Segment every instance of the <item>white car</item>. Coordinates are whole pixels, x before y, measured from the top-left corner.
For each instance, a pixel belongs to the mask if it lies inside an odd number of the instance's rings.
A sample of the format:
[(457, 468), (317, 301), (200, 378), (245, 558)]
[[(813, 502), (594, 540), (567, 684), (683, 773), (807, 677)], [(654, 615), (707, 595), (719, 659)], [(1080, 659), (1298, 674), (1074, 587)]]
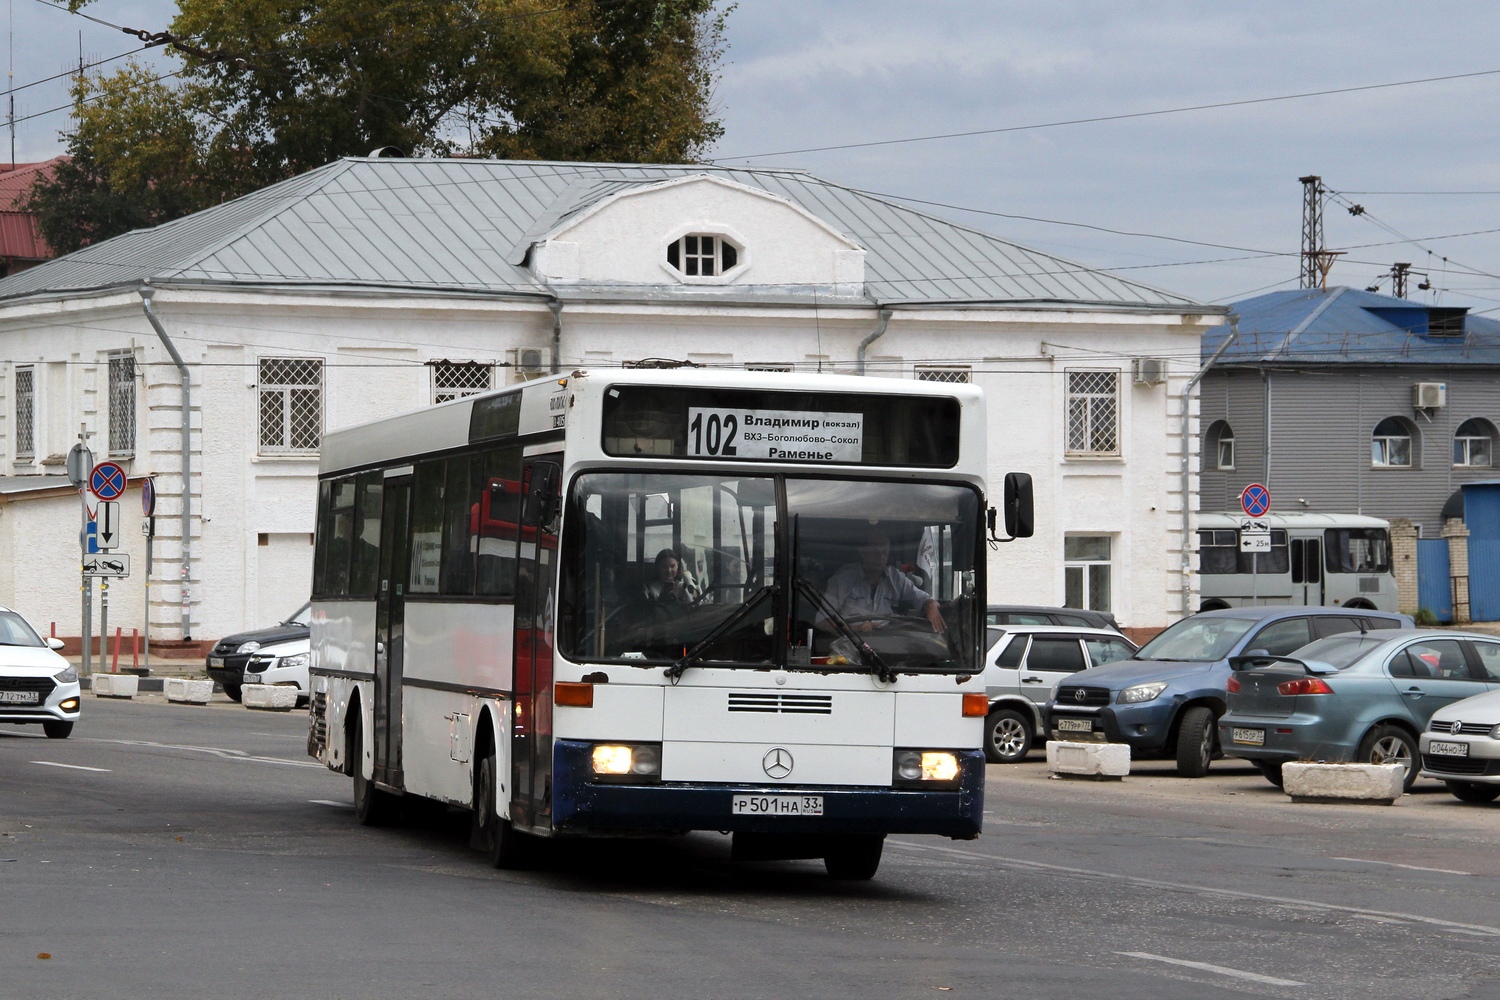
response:
[[(1431, 716), (1426, 730), (1420, 737), (1421, 776), (1444, 781), (1452, 794), (1464, 802), (1486, 803), (1500, 797), (1500, 690), (1492, 690), (1442, 706)], [(1484, 664), (1490, 677), (1499, 677), (1500, 662)]]
[(1014, 763), (1023, 760), (1045, 730), (1043, 708), (1056, 684), (1073, 673), (1133, 656), (1138, 647), (1118, 632), (1104, 628), (1039, 625), (988, 626), (984, 676), (989, 707), (984, 732), (984, 747), (987, 758), (994, 763)]
[(6, 608), (0, 608), (0, 723), (42, 724), (47, 737), (61, 740), (70, 735), (81, 708), (81, 691), (77, 673), (73, 666), (55, 651), (63, 646), (61, 641), (53, 638), (45, 639), (20, 615)]
[(310, 696), (310, 638), (302, 637), (279, 643), (262, 646), (250, 655), (244, 666), (243, 684), (283, 685), (294, 686), (298, 689), (298, 705), (306, 703)]

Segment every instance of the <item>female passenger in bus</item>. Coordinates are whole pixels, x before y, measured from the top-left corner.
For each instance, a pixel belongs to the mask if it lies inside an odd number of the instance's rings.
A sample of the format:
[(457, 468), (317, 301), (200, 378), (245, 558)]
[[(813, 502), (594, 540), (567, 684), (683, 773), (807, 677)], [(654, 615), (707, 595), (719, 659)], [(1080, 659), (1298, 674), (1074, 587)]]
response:
[(672, 548), (665, 548), (658, 553), (655, 559), (654, 578), (648, 581), (645, 588), (648, 599), (659, 602), (691, 604), (696, 602), (702, 593)]

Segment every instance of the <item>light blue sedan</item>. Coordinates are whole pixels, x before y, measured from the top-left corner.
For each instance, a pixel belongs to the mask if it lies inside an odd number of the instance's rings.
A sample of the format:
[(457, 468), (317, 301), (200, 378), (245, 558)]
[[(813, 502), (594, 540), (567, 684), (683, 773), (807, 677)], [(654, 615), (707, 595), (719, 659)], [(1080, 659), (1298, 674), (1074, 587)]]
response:
[(1251, 760), (1273, 784), (1281, 785), (1281, 765), (1289, 761), (1350, 761), (1405, 764), (1408, 790), (1418, 775), (1418, 740), (1433, 714), (1446, 705), (1500, 687), (1500, 637), (1438, 630), (1380, 630), (1336, 635), (1309, 643), (1288, 656), (1249, 655), (1232, 658), (1227, 712), (1218, 722), (1220, 743), (1227, 755)]

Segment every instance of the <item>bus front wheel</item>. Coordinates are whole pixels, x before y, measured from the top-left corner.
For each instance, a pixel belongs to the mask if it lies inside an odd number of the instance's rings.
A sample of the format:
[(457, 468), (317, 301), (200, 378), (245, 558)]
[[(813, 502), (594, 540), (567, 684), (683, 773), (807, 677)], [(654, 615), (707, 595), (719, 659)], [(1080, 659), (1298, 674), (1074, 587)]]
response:
[(349, 734), (347, 759), (353, 773), (353, 793), (356, 819), (363, 826), (381, 826), (392, 820), (395, 809), (393, 796), (377, 788), (373, 780), (363, 775), (362, 760), (363, 756), (362, 725), (357, 706), (353, 706), (354, 718)]
[(474, 813), (472, 845), (480, 849), (491, 866), (500, 869), (516, 867), (520, 859), (521, 847), (519, 840), (522, 835), (515, 831), (509, 820), (500, 817), (498, 809), (498, 790), (496, 756), (492, 751), (481, 758), (475, 770)]
[(827, 872), (830, 877), (837, 880), (868, 880), (873, 878), (879, 867), (883, 850), (884, 835), (848, 835), (835, 838), (835, 844), (830, 847), (824, 859)]

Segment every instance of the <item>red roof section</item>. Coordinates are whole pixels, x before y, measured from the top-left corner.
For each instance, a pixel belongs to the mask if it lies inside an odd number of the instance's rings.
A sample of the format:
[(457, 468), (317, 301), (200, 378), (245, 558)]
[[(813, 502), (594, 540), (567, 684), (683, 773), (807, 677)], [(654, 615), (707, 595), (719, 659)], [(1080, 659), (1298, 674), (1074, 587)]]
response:
[(54, 255), (39, 233), (34, 216), (20, 210), (20, 204), (29, 192), (32, 185), (39, 177), (49, 173), (64, 157), (58, 157), (47, 161), (15, 164), (14, 169), (2, 169), (9, 164), (0, 164), (0, 259), (43, 260), (51, 259)]

